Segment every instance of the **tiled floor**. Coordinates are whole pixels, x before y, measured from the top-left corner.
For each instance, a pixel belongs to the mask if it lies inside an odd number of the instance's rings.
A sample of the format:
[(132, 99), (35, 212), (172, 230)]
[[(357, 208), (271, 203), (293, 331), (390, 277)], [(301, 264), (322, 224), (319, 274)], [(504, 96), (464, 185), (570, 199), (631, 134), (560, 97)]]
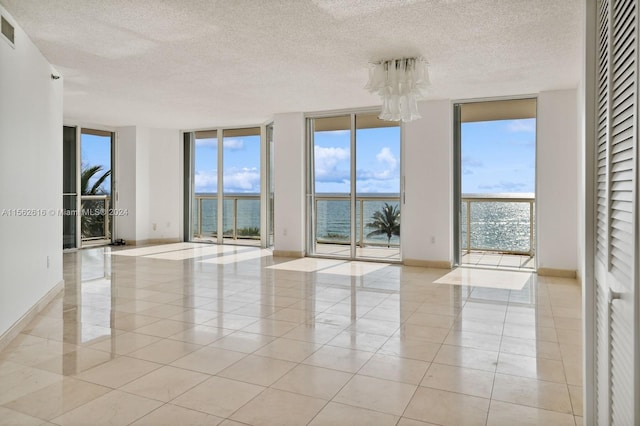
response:
[(0, 424), (133, 425), (289, 425), (568, 425), (581, 424), (581, 394), (580, 289), (576, 281), (532, 276), (521, 290), (432, 283), (448, 271), (384, 264), (367, 266), (323, 259), (273, 259), (268, 252), (249, 247), (200, 247), (190, 243), (105, 253), (105, 249), (90, 249), (64, 255), (66, 288), (64, 295), (53, 301), (0, 356)]

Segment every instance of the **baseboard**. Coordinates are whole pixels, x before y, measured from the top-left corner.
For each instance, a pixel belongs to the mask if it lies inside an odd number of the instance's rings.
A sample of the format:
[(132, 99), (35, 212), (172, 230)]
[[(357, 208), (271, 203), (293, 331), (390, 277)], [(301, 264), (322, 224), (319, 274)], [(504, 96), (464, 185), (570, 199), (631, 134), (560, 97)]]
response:
[(13, 339), (19, 335), (22, 331), (59, 293), (64, 290), (64, 279), (58, 283), (44, 296), (34, 305), (0, 337), (0, 351), (7, 347)]
[(538, 276), (545, 276), (561, 278), (577, 278), (577, 271), (575, 270), (562, 269), (550, 268), (538, 268), (537, 271)]
[(439, 261), (416, 259), (403, 259), (402, 263), (406, 266), (413, 266), (429, 268), (442, 269), (451, 269), (452, 265), (450, 261)]
[(304, 251), (290, 251), (278, 250), (274, 250), (273, 253), (273, 257), (277, 257), (296, 258), (301, 258), (305, 257), (305, 255)]

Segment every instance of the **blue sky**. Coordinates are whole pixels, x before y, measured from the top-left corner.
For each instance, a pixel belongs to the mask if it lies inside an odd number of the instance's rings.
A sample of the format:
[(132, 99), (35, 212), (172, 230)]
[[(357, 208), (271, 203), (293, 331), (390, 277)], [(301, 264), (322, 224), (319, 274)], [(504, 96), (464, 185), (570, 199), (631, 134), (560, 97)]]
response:
[[(223, 185), (225, 193), (260, 193), (260, 135), (228, 138), (224, 138), (223, 145), (224, 171)], [(216, 137), (209, 139), (196, 139), (195, 154), (195, 193), (217, 193), (217, 156), (218, 142)]]
[[(358, 193), (398, 193), (400, 186), (400, 127), (385, 127), (370, 129), (358, 129), (356, 135), (356, 189)], [(348, 130), (316, 132), (314, 140), (315, 180), (315, 188), (317, 193), (350, 193), (350, 134)]]
[[(466, 123), (462, 124), (462, 193), (533, 193), (535, 189), (535, 119), (524, 119)], [(357, 144), (356, 160), (357, 192), (398, 193), (400, 186), (400, 127), (387, 127), (371, 129), (359, 129), (356, 134)], [(348, 130), (315, 132), (315, 163), (316, 193), (349, 193), (350, 189), (350, 138)], [(224, 190), (228, 193), (260, 193), (260, 136), (244, 136), (224, 139)], [(217, 192), (217, 138), (196, 140), (195, 179), (195, 192)], [(82, 138), (82, 165), (104, 164), (103, 170), (110, 170), (110, 151), (109, 138), (84, 134)], [(110, 180), (102, 186), (110, 192)]]
[[(99, 136), (87, 134), (81, 134), (81, 148), (82, 168), (84, 168), (96, 165), (102, 165), (102, 171), (95, 174), (89, 182), (89, 189), (93, 184), (93, 183), (107, 171), (111, 169), (111, 137)], [(102, 187), (107, 193), (111, 193), (111, 179), (109, 178), (103, 182)]]
[(520, 120), (505, 120), (482, 122), (462, 123), (462, 192), (466, 194), (473, 193), (535, 193), (535, 119), (522, 119)]

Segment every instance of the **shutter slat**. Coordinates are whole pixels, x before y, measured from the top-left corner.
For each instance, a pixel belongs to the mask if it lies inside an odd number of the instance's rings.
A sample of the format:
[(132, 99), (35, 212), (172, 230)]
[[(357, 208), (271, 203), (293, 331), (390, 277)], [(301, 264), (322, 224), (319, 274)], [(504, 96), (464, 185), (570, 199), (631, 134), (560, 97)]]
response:
[(623, 222), (629, 223), (633, 223), (632, 219), (634, 219), (632, 215), (626, 212), (622, 211), (612, 210), (611, 215), (612, 222), (616, 220)]
[(616, 191), (612, 193), (611, 198), (612, 201), (624, 201), (630, 204), (632, 203), (633, 199), (633, 193), (628, 191)]
[[(611, 172), (616, 172), (628, 170), (633, 170), (634, 164), (632, 158), (632, 152), (630, 149), (629, 152), (623, 152), (616, 154), (620, 157), (616, 163), (612, 165)], [(629, 158), (624, 158), (625, 156), (629, 156)]]

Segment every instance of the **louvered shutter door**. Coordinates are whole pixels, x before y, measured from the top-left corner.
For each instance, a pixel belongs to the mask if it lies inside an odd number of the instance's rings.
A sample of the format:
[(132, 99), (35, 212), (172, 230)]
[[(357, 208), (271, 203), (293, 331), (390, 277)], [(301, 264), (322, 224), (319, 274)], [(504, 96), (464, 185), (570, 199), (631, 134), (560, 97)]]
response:
[(638, 145), (637, 83), (638, 73), (638, 2), (630, 0), (600, 0), (598, 4), (597, 52), (596, 149), (596, 306), (596, 380), (597, 420), (600, 425), (637, 425), (640, 421), (636, 400), (638, 399), (638, 368), (636, 364), (638, 337), (637, 325), (638, 246), (637, 201)]
[(599, 6), (598, 33), (598, 70), (597, 77), (599, 86), (597, 92), (597, 146), (597, 207), (596, 218), (597, 222), (596, 243), (596, 252), (598, 257), (606, 262), (607, 254), (607, 213), (608, 209), (607, 202), (607, 153), (609, 121), (609, 96), (608, 84), (609, 78), (609, 22), (608, 18), (609, 0), (603, 0)]

